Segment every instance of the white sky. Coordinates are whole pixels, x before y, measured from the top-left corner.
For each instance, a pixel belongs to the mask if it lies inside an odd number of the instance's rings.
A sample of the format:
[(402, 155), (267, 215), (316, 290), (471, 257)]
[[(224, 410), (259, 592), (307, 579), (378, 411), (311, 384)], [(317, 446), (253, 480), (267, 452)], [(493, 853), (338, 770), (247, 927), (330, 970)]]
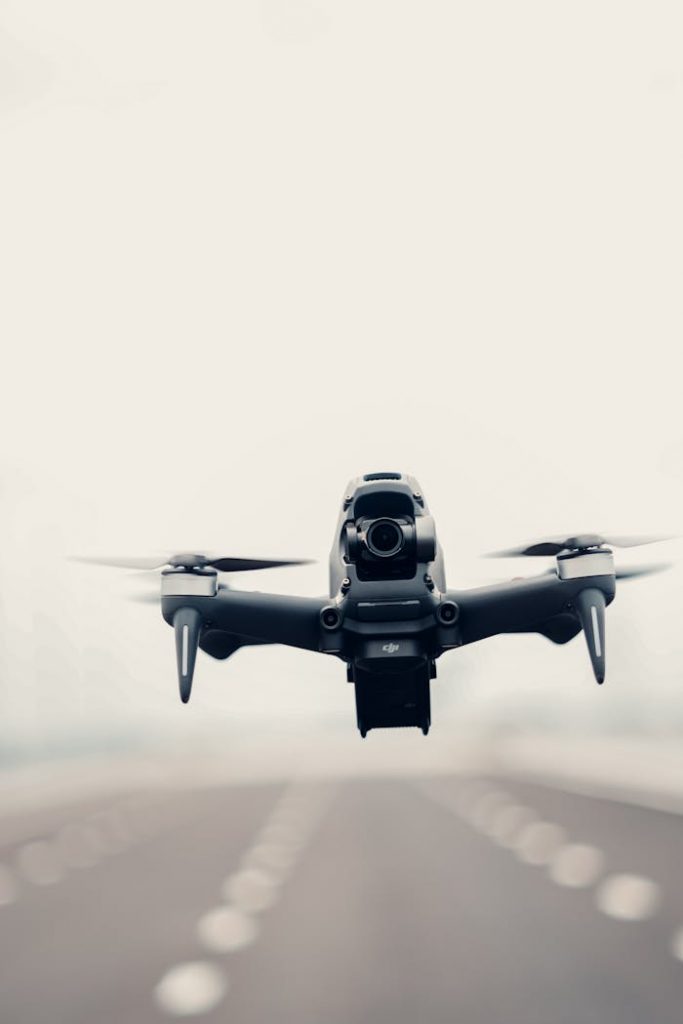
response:
[[(154, 610), (122, 601), (141, 581), (64, 563), (67, 552), (143, 553), (200, 546), (231, 553), (319, 557), (317, 567), (244, 577), (244, 586), (316, 594), (326, 591), (326, 560), (339, 499), (348, 477), (374, 469), (403, 469), (418, 475), (435, 515), (452, 587), (506, 575), (510, 567), (475, 560), (480, 551), (561, 530), (680, 531), (683, 520), (683, 425), (680, 412), (683, 254), (683, 74), (680, 3), (427, 3), (264, 0), (260, 3), (23, 0), (4, 4), (0, 20), (0, 324), (5, 354), (0, 422), (2, 742), (41, 742), (52, 734), (208, 724), (247, 715), (353, 722), (352, 695), (337, 661), (279, 649), (241, 652), (225, 666), (201, 658), (191, 708), (177, 706), (171, 633)], [(559, 649), (538, 638), (502, 638), (443, 659), (434, 715), (457, 715), (467, 702), (512, 716), (582, 714), (592, 723), (671, 714), (682, 676), (681, 572), (622, 588), (608, 618), (608, 691), (593, 689), (582, 639)], [(624, 555), (621, 563), (658, 557), (648, 550)]]

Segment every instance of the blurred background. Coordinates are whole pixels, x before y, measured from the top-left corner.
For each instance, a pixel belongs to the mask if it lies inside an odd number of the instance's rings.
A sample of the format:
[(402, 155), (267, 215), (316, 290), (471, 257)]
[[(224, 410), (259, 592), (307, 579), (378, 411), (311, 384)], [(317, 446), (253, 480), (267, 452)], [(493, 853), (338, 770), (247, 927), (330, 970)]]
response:
[[(315, 565), (243, 575), (243, 587), (315, 595), (327, 592), (327, 555), (345, 481), (363, 472), (396, 469), (417, 475), (435, 517), (451, 587), (476, 586), (528, 570), (478, 555), (532, 537), (585, 530), (680, 534), (683, 517), (683, 427), (680, 414), (683, 243), (682, 16), (678, 3), (427, 3), (284, 0), (86, 3), (8, 0), (0, 12), (0, 272), (5, 368), (0, 424), (0, 997), (7, 1024), (143, 1022), (191, 1015), (214, 1021), (554, 1022), (678, 1022), (683, 991), (683, 734), (681, 569), (622, 585), (608, 615), (606, 686), (595, 686), (582, 637), (560, 649), (539, 637), (499, 637), (442, 658), (432, 691), (433, 731), (356, 733), (352, 690), (338, 661), (284, 648), (245, 649), (224, 665), (200, 655), (192, 703), (178, 702), (172, 635), (156, 609), (133, 601), (147, 584), (136, 575), (70, 563), (67, 556), (212, 549), (229, 554), (318, 559)], [(681, 541), (618, 553), (619, 566), (680, 558)]]

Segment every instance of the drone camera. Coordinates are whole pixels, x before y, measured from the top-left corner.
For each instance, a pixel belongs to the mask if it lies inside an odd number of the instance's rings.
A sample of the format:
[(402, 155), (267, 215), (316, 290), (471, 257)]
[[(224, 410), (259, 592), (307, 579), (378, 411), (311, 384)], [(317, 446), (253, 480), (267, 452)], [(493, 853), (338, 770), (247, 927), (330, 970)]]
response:
[(407, 531), (403, 525), (391, 519), (377, 519), (367, 527), (363, 538), (367, 551), (376, 558), (391, 558), (400, 553), (405, 544)]
[(344, 537), (347, 561), (357, 565), (361, 574), (375, 575), (405, 573), (412, 567), (413, 572), (417, 563), (427, 563), (433, 561), (436, 555), (436, 537), (433, 519), (429, 515), (413, 519), (406, 517), (386, 517), (362, 518), (346, 524)]

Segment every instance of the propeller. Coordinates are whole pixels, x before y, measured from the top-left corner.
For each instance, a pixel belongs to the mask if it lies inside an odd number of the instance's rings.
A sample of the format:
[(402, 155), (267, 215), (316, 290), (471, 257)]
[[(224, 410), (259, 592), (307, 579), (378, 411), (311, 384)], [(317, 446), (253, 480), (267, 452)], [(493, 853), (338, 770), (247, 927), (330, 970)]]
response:
[(553, 556), (561, 553), (601, 547), (606, 544), (613, 546), (626, 548), (660, 542), (675, 539), (670, 535), (633, 535), (629, 536), (619, 535), (604, 536), (594, 533), (585, 533), (566, 537), (552, 537), (494, 552), (487, 553), (485, 557), (502, 558), (524, 556)]
[[(673, 561), (672, 562), (656, 563), (619, 569), (615, 569), (614, 575), (616, 580), (628, 580), (653, 575), (670, 570), (674, 565)], [(511, 579), (508, 577), (498, 577), (486, 581), (488, 585), (498, 584), (512, 582), (521, 582), (544, 576), (556, 576), (558, 571), (554, 568), (550, 568), (539, 574), (535, 574), (531, 576), (518, 576)]]
[(616, 569), (614, 577), (618, 580), (627, 580), (641, 577), (645, 577), (667, 571), (673, 567), (673, 563), (669, 562), (639, 566), (622, 569)]
[[(133, 557), (72, 557), (72, 561), (137, 571), (150, 571), (162, 569), (166, 566), (188, 570), (190, 575), (194, 570), (211, 568), (223, 573), (248, 571), (298, 565), (310, 564), (310, 560), (295, 560), (238, 558), (219, 555), (195, 553), (181, 553), (167, 556)], [(192, 606), (178, 608), (174, 613), (172, 622), (175, 634), (177, 669), (180, 695), (184, 704), (190, 699), (197, 651), (203, 625), (200, 613)], [(142, 594), (132, 599), (144, 603), (159, 603), (159, 595)]]
[(167, 556), (131, 557), (103, 557), (77, 556), (70, 559), (81, 563), (135, 570), (150, 571), (160, 569), (166, 566), (190, 568), (214, 568), (222, 572), (238, 572), (289, 566), (311, 564), (311, 560), (303, 559), (294, 560), (241, 558), (194, 553), (182, 553)]
[[(626, 580), (648, 576), (670, 569), (671, 563), (661, 563), (614, 569), (610, 551), (602, 546), (625, 548), (639, 546), (675, 539), (670, 535), (615, 535), (605, 536), (595, 533), (584, 533), (566, 537), (550, 537), (488, 554), (487, 557), (501, 558), (565, 556), (558, 559), (558, 571), (561, 576), (561, 565), (568, 556), (570, 565), (576, 555), (581, 563), (584, 556), (599, 556), (603, 553), (610, 555), (609, 566), (605, 566), (605, 572), (613, 573), (616, 580)], [(587, 582), (585, 587), (574, 597), (574, 610), (581, 624), (596, 681), (601, 685), (605, 677), (605, 596), (601, 590)], [(546, 574), (555, 575), (557, 570), (553, 567)]]

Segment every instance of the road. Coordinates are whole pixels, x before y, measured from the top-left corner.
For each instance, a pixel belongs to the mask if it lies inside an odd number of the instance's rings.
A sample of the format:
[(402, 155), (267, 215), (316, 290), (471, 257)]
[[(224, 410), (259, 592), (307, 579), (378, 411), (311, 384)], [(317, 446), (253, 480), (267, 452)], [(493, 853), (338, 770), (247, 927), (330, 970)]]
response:
[(447, 1024), (680, 1024), (683, 1001), (683, 816), (503, 778), (442, 777), (363, 779), (161, 789), (107, 796), (10, 817), (0, 823), (0, 984), (3, 1024), (148, 1024), (184, 1016), (208, 1022), (327, 1024)]

